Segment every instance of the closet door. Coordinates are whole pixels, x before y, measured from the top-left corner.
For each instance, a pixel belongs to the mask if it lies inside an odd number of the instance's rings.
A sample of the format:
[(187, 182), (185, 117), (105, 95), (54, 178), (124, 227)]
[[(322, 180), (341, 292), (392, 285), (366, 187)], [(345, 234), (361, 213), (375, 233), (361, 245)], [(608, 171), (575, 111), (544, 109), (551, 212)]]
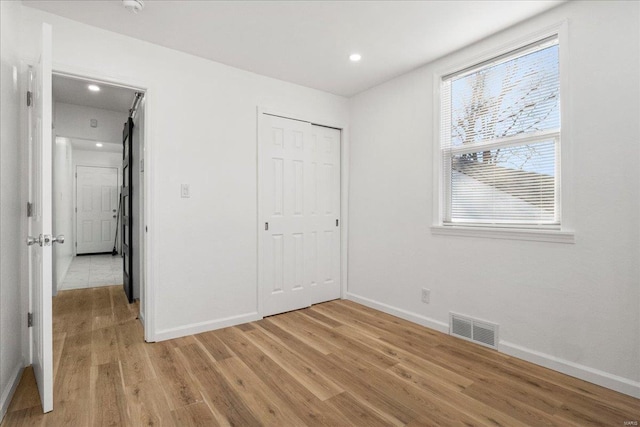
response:
[(340, 227), (339, 220), (340, 202), (339, 131), (312, 126), (310, 123), (265, 114), (262, 118), (260, 141), (261, 147), (261, 193), (260, 202), (262, 219), (259, 232), (260, 268), (259, 284), (263, 301), (263, 315), (266, 316), (306, 307), (314, 303), (340, 297)]
[(341, 132), (337, 129), (313, 125), (312, 129), (311, 158), (309, 179), (311, 185), (310, 218), (312, 234), (308, 245), (310, 252), (308, 270), (312, 304), (318, 303), (340, 298), (341, 292), (341, 270), (340, 243), (341, 239), (340, 208), (340, 146)]

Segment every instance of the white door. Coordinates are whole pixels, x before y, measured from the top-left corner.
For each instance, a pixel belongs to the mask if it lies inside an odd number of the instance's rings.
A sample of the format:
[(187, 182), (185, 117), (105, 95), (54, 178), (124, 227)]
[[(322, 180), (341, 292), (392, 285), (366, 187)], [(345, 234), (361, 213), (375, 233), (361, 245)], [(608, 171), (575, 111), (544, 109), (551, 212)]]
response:
[(31, 331), (32, 349), (32, 363), (44, 413), (53, 410), (52, 317), (52, 245), (55, 240), (52, 236), (52, 149), (51, 141), (52, 117), (52, 88), (51, 55), (52, 49), (51, 26), (43, 23), (42, 32), (42, 41), (38, 65), (29, 71), (29, 90), (32, 94), (32, 103), (29, 110), (29, 199), (32, 206), (32, 211), (28, 221), (29, 236), (26, 241), (29, 246), (29, 275), (31, 299), (32, 327)]
[(313, 236), (317, 236), (317, 242), (312, 242), (310, 262), (310, 273), (311, 303), (314, 304), (339, 298), (341, 294), (341, 268), (340, 245), (341, 238), (340, 215), (340, 146), (341, 132), (337, 129), (313, 125), (312, 132), (311, 194), (311, 213), (313, 225)]
[(313, 126), (310, 123), (263, 114), (260, 139), (261, 149), (261, 221), (259, 233), (259, 245), (261, 253), (260, 284), (263, 303), (262, 315), (266, 316), (306, 307), (315, 303), (340, 297), (340, 131)]
[(77, 197), (76, 203), (77, 211), (76, 231), (77, 253), (81, 254), (111, 252), (113, 248), (116, 235), (116, 230), (118, 199), (118, 168), (100, 167), (76, 166), (77, 183), (76, 187)]

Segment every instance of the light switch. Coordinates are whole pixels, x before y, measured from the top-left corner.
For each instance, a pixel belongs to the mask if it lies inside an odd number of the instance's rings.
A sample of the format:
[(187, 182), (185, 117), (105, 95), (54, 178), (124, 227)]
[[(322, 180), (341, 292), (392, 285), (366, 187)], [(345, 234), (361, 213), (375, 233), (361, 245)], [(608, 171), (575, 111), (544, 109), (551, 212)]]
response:
[(181, 197), (184, 198), (189, 198), (190, 196), (190, 188), (189, 184), (181, 184)]

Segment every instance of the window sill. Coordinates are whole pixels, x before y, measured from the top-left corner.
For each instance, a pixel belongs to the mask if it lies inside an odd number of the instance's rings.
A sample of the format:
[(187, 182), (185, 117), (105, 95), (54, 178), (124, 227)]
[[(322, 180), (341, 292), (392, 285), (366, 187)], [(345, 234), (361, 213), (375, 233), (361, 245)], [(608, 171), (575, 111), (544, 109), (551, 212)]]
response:
[(571, 231), (535, 229), (503, 228), (489, 227), (450, 226), (439, 225), (435, 225), (430, 228), (433, 235), (483, 238), (517, 240), (536, 241), (571, 244), (575, 244), (575, 233)]

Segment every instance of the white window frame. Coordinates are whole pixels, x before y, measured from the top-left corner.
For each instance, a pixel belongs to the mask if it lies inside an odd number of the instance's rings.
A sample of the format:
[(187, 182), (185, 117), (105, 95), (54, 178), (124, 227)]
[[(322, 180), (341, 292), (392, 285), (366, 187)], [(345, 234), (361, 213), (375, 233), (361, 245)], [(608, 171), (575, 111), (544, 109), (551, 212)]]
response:
[[(568, 69), (568, 57), (567, 22), (565, 21), (517, 40), (488, 50), (481, 54), (434, 73), (433, 146), (433, 219), (431, 230), (433, 235), (480, 237), (496, 239), (531, 240), (564, 243), (575, 243), (575, 234), (572, 228), (571, 161), (571, 145), (569, 112), (570, 108)], [(513, 145), (514, 140), (524, 144), (526, 139), (533, 142), (554, 138), (556, 142), (556, 216), (561, 224), (486, 225), (474, 223), (469, 225), (445, 223), (443, 218), (448, 218), (449, 203), (445, 201), (450, 183), (444, 179), (443, 170), (444, 165), (441, 144), (441, 90), (444, 77), (510, 53), (538, 41), (553, 36), (558, 36), (561, 104), (560, 105), (561, 128), (537, 133), (490, 141), (472, 148), (453, 148), (451, 153), (476, 152), (481, 148), (498, 148), (504, 145)]]

